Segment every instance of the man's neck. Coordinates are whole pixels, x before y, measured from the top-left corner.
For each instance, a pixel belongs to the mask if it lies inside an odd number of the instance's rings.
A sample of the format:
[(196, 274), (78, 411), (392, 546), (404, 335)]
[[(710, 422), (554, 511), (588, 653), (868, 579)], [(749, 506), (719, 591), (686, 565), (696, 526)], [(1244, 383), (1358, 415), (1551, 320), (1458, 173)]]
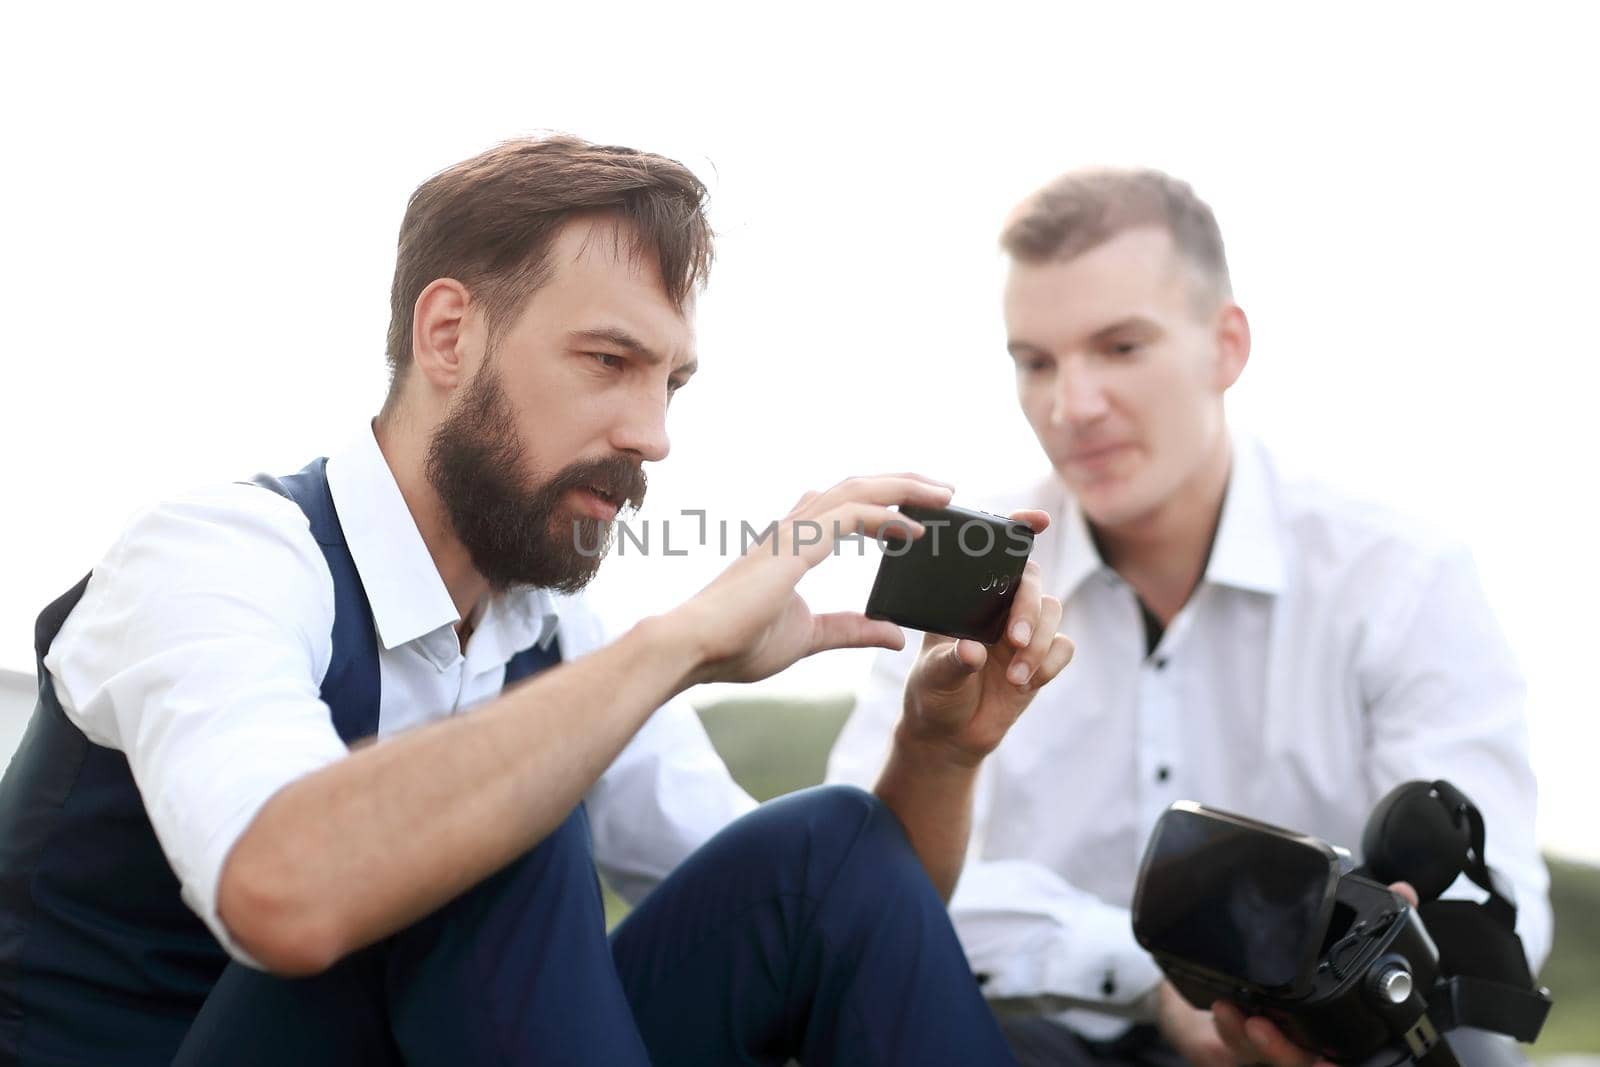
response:
[(1172, 497), (1150, 513), (1130, 523), (1111, 528), (1094, 527), (1093, 534), (1104, 561), (1133, 587), (1140, 599), (1165, 628), (1194, 592), (1203, 576), (1220, 519), (1231, 463), (1231, 445), (1225, 431), (1206, 460)]
[(457, 632), (464, 646), (469, 635), (477, 607), (490, 593), (488, 582), (474, 568), (465, 547), (454, 534), (443, 504), (426, 476), (426, 435), (407, 432), (380, 419), (372, 424), (378, 445), (392, 473), (437, 571), (445, 585), (458, 614)]

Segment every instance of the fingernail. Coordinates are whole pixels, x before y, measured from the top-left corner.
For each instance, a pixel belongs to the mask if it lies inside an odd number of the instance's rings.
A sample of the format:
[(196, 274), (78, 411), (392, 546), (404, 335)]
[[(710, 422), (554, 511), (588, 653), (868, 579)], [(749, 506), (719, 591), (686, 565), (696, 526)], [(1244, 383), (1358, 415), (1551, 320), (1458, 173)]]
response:
[(1032, 631), (1031, 625), (1025, 621), (1020, 621), (1013, 628), (1014, 639), (1018, 645), (1026, 645), (1031, 637)]
[(1032, 674), (1027, 664), (1019, 661), (1012, 664), (1007, 673), (1007, 677), (1010, 682), (1017, 685), (1024, 684)]

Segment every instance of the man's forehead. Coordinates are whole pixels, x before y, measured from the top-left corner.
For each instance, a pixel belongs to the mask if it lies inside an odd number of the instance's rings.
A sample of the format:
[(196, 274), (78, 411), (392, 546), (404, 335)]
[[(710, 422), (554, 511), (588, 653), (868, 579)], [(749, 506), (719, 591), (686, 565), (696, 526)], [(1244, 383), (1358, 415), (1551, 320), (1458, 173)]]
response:
[(603, 338), (608, 335), (630, 347), (641, 347), (677, 366), (695, 361), (695, 302), (691, 292), (679, 308), (668, 297), (653, 252), (637, 245), (629, 223), (614, 216), (579, 217), (568, 222), (552, 243), (550, 261), (553, 276), (544, 287), (558, 293), (573, 311), (567, 329)]
[(1010, 277), (1024, 282), (1044, 284), (1073, 281), (1088, 283), (1104, 278), (1124, 285), (1135, 280), (1165, 281), (1173, 274), (1182, 261), (1171, 233), (1164, 227), (1149, 224), (1121, 231), (1096, 244), (1067, 257), (1053, 257), (1041, 260), (1010, 260)]
[(1011, 260), (1005, 288), (1005, 305), (1008, 322), (1014, 318), (1033, 319), (1045, 314), (1055, 318), (1067, 315), (1089, 319), (1100, 317), (1114, 318), (1181, 290), (1187, 283), (1185, 267), (1169, 233), (1162, 227), (1142, 227), (1125, 231), (1070, 258), (1035, 261)]

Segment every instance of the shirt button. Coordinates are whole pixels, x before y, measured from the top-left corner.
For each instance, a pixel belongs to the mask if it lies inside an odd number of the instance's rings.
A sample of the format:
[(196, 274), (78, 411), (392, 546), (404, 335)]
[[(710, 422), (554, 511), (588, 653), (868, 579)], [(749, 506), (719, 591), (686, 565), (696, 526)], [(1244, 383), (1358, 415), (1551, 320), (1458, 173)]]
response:
[(1154, 669), (1158, 671), (1162, 671), (1168, 666), (1168, 658), (1165, 656), (1156, 657), (1153, 663)]
[(1104, 977), (1100, 989), (1103, 996), (1109, 997), (1114, 996), (1117, 988), (1113, 972), (1107, 972)]
[(1171, 772), (1168, 766), (1163, 765), (1158, 768), (1155, 776), (1157, 781), (1164, 783), (1170, 778)]

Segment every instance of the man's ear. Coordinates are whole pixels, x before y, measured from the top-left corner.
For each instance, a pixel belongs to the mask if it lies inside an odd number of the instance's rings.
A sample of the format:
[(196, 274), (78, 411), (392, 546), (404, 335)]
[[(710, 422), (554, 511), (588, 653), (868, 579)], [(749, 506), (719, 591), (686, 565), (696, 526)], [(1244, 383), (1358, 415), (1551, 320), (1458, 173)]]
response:
[(1236, 382), (1248, 361), (1251, 345), (1251, 336), (1248, 321), (1242, 309), (1237, 304), (1227, 303), (1218, 313), (1215, 336), (1218, 356), (1216, 367), (1216, 385), (1219, 393), (1228, 389)]
[(471, 377), (478, 354), (471, 350), (475, 331), (469, 316), (472, 302), (466, 287), (454, 279), (442, 278), (433, 281), (420, 294), (413, 308), (413, 371), (421, 377), (432, 391), (448, 394)]

